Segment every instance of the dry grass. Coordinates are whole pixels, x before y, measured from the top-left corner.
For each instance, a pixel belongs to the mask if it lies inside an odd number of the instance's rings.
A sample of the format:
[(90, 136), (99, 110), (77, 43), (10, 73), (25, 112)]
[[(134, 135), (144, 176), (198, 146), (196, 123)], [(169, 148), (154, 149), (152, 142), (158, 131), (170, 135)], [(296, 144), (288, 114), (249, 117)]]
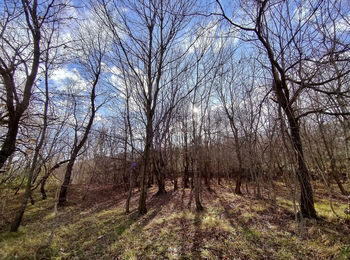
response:
[[(224, 186), (212, 186), (212, 192), (202, 191), (202, 200), (205, 210), (199, 213), (195, 212), (192, 191), (189, 189), (173, 191), (168, 185), (168, 193), (161, 196), (155, 196), (156, 188), (150, 188), (148, 198), (148, 213), (141, 217), (137, 216), (136, 210), (138, 195), (136, 190), (131, 204), (132, 211), (128, 216), (124, 212), (125, 194), (111, 187), (97, 188), (90, 188), (88, 195), (83, 198), (85, 191), (83, 187), (73, 186), (70, 191), (70, 203), (65, 207), (60, 209), (56, 219), (53, 210), (53, 199), (41, 201), (38, 194), (34, 194), (38, 202), (34, 205), (29, 205), (19, 232), (14, 234), (5, 231), (9, 225), (3, 219), (0, 237), (0, 259), (7, 259), (100, 259), (333, 259), (348, 259), (350, 255), (350, 225), (345, 219), (345, 215), (340, 214), (347, 205), (346, 201), (334, 198), (334, 206), (340, 216), (340, 220), (333, 214), (326, 199), (316, 196), (317, 200), (316, 206), (321, 220), (304, 220), (296, 222), (290, 201), (284, 188), (278, 183), (279, 191), (276, 206), (269, 200), (257, 200), (251, 195), (238, 196), (233, 194), (229, 184)], [(10, 220), (17, 205), (16, 199), (2, 191), (2, 206), (6, 205), (6, 212), (2, 213), (4, 219)], [(53, 197), (54, 190), (49, 194)]]

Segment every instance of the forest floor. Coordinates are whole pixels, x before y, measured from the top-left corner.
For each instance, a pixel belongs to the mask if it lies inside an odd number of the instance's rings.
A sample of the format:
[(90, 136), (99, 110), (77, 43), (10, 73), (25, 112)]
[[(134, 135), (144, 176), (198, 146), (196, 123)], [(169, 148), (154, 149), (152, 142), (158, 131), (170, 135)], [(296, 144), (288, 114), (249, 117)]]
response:
[(224, 186), (212, 185), (212, 191), (202, 190), (202, 203), (205, 208), (204, 212), (196, 213), (192, 189), (181, 189), (174, 191), (168, 185), (166, 195), (156, 196), (156, 186), (149, 190), (147, 203), (148, 211), (146, 215), (139, 217), (136, 210), (139, 193), (135, 191), (131, 205), (131, 213), (127, 215), (123, 212), (126, 195), (111, 187), (90, 187), (88, 193), (83, 186), (73, 186), (69, 191), (69, 202), (67, 206), (58, 209), (58, 216), (54, 211), (54, 187), (49, 194), (49, 199), (42, 201), (38, 193), (34, 193), (35, 205), (29, 205), (23, 219), (23, 224), (17, 233), (7, 232), (8, 224), (18, 205), (18, 197), (0, 190), (0, 259), (350, 259), (350, 221), (344, 213), (348, 202), (343, 198), (333, 198), (333, 207), (340, 219), (330, 209), (328, 195), (317, 191), (315, 195), (316, 209), (321, 219), (296, 221), (292, 203), (284, 186), (278, 182), (277, 205), (266, 199), (267, 195), (263, 193), (265, 199), (255, 199), (253, 195), (245, 194), (241, 196), (235, 195), (227, 182)]

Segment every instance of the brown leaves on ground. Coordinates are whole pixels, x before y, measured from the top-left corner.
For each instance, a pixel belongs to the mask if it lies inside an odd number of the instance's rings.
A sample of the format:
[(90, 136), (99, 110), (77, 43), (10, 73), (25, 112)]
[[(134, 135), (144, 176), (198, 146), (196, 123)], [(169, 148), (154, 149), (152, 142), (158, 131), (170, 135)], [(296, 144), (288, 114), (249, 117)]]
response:
[[(131, 203), (131, 214), (125, 215), (124, 208), (126, 194), (123, 190), (110, 186), (89, 188), (74, 186), (70, 189), (69, 203), (64, 207), (59, 209), (59, 214), (56, 219), (52, 212), (53, 200), (41, 201), (37, 198), (37, 204), (29, 206), (25, 216), (24, 225), (16, 235), (4, 232), (0, 236), (0, 258), (26, 258), (36, 254), (37, 258), (80, 259), (279, 259), (328, 259), (332, 258), (345, 259), (350, 256), (350, 227), (344, 220), (324, 217), (320, 220), (304, 220), (297, 222), (289, 199), (285, 190), (281, 187), (275, 203), (268, 199), (258, 200), (252, 195), (245, 194), (242, 196), (234, 195), (230, 184), (226, 182), (225, 186), (212, 185), (211, 192), (203, 188), (201, 197), (205, 210), (196, 213), (194, 199), (191, 189), (180, 189), (173, 191), (171, 185), (166, 186), (168, 191), (165, 195), (156, 195), (156, 186), (149, 190), (147, 203), (148, 213), (142, 217), (137, 214), (138, 193), (135, 189)], [(326, 217), (332, 211), (320, 203), (316, 208)], [(52, 230), (54, 235), (51, 243), (47, 242)], [(345, 202), (335, 200), (341, 207)], [(263, 197), (268, 198), (265, 190)]]

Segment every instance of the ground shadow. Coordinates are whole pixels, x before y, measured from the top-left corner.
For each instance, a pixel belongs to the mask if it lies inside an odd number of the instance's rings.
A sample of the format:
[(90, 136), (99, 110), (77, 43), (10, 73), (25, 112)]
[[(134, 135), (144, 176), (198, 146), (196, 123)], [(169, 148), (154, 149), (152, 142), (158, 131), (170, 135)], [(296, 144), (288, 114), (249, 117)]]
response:
[(194, 222), (193, 222), (195, 230), (193, 240), (192, 248), (191, 250), (193, 259), (201, 259), (201, 252), (203, 241), (203, 233), (201, 228), (202, 220), (204, 212), (202, 211), (198, 212), (198, 210), (195, 215)]

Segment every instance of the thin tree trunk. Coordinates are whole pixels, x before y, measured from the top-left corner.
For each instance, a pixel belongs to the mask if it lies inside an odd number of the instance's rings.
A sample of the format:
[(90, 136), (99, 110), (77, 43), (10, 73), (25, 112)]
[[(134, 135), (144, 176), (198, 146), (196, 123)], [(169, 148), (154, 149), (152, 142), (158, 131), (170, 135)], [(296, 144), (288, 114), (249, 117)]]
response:
[(129, 170), (129, 189), (127, 198), (126, 203), (125, 210), (126, 208), (126, 213), (129, 214), (130, 212), (130, 208), (129, 210), (130, 205), (130, 201), (132, 196), (133, 184), (133, 176), (134, 166), (133, 164), (131, 170)]
[(26, 208), (29, 198), (31, 194), (31, 187), (33, 172), (34, 171), (30, 170), (28, 176), (25, 192), (22, 203), (19, 209), (18, 210), (14, 220), (13, 221), (10, 228), (10, 232), (17, 232), (20, 225)]
[(332, 175), (339, 188), (340, 192), (341, 190), (342, 195), (347, 196), (349, 195), (349, 191), (348, 193), (347, 191), (344, 187), (339, 178), (337, 174), (337, 172), (332, 172)]

